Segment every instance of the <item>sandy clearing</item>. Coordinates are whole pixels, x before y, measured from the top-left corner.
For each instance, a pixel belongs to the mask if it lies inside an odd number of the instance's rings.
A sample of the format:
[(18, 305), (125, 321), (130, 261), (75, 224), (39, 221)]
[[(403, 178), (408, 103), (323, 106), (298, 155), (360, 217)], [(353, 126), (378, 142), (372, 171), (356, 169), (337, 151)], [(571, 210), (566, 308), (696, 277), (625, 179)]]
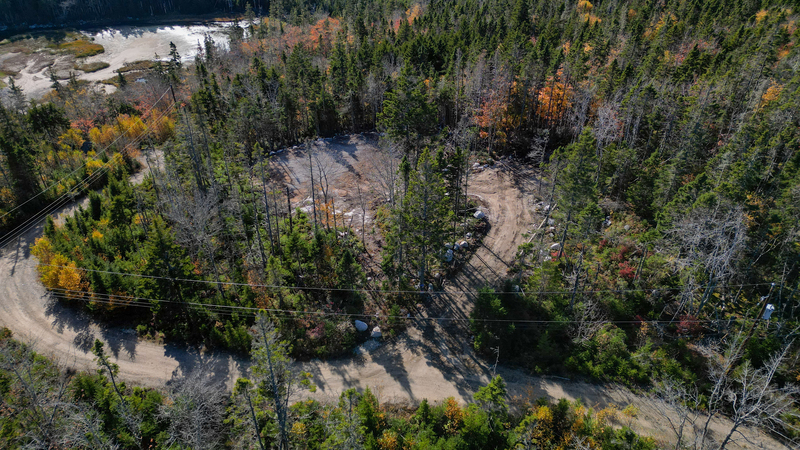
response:
[[(0, 258), (0, 324), (9, 328), (20, 338), (32, 341), (40, 352), (56, 358), (66, 365), (79, 369), (93, 369), (95, 365), (89, 349), (95, 338), (103, 340), (118, 366), (122, 380), (160, 388), (190, 371), (201, 370), (228, 388), (245, 371), (248, 363), (224, 353), (213, 353), (175, 344), (161, 345), (139, 340), (133, 330), (108, 327), (94, 322), (87, 317), (50, 300), (38, 278), (29, 247), (42, 232), (40, 223), (6, 248)], [(469, 402), (474, 392), (489, 380), (493, 372), (491, 365), (475, 355), (463, 329), (463, 321), (412, 321), (406, 334), (360, 357), (298, 363), (298, 369), (311, 372), (319, 392), (310, 395), (321, 400), (334, 400), (344, 389), (369, 387), (376, 391), (382, 401), (417, 402), (424, 398), (437, 402), (451, 396), (463, 403)], [(434, 311), (455, 319), (464, 319), (468, 313), (472, 299), (458, 291), (498, 282), (504, 276), (524, 233), (533, 226), (531, 186), (535, 181), (531, 173), (510, 162), (475, 175), (470, 182), (470, 193), (480, 197), (486, 207), (491, 227), (480, 248), (458, 276), (446, 283), (448, 294), (436, 300)], [(634, 404), (641, 412), (631, 424), (636, 431), (669, 441), (668, 430), (647, 399), (633, 394), (630, 390), (616, 386), (534, 376), (500, 365), (496, 370), (507, 382), (510, 396), (533, 399), (538, 397), (579, 399), (596, 408)], [(354, 136), (343, 140), (327, 142), (333, 152), (342, 152), (342, 167), (360, 168), (372, 147), (362, 138)], [(297, 182), (297, 198), (302, 198), (303, 178), (299, 170), (304, 164), (301, 152), (286, 152), (277, 160)], [(747, 431), (748, 436), (762, 447), (746, 446), (728, 448), (787, 448), (759, 431)], [(724, 420), (715, 422), (715, 429), (721, 432), (727, 424)], [(71, 214), (74, 204), (62, 210), (59, 214)], [(133, 179), (140, 182), (143, 175), (138, 174)]]

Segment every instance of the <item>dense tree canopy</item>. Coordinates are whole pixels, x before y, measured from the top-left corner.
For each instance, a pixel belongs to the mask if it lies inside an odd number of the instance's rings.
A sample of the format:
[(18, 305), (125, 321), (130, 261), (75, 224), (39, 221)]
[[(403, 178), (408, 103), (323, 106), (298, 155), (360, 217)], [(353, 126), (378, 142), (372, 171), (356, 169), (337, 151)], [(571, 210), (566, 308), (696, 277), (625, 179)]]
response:
[[(206, 37), (194, 62), (181, 63), (178, 53), (138, 74), (146, 83), (119, 82), (115, 94), (102, 95), (76, 80), (60, 85), (38, 105), (26, 105), (9, 91), (9, 103), (0, 109), (0, 225), (10, 239), (49, 203), (90, 191), (89, 207), (58, 225), (50, 221), (32, 251), (39, 259), (41, 281), (57, 296), (102, 318), (127, 321), (144, 335), (262, 354), (264, 338), (248, 334), (258, 309), (293, 346), (271, 346), (299, 358), (342, 355), (368, 336), (353, 329), (351, 317), (373, 317), (389, 336), (400, 331), (409, 311), (427, 304), (469, 258), (453, 252), (463, 239), (471, 249), (492, 224), (473, 215), (482, 200), (468, 194), (472, 177), (493, 166), (531, 169), (511, 175), (520, 186), (535, 178), (534, 222), (498, 285), (463, 290), (472, 309), (468, 331), (477, 352), (533, 371), (582, 375), (629, 384), (674, 383), (699, 389), (695, 399), (673, 402), (718, 413), (741, 412), (722, 395), (755, 381), (785, 387), (798, 379), (796, 332), (800, 302), (800, 139), (799, 16), (792, 2), (654, 0), (554, 2), (545, 0), (367, 1), (178, 2), (8, 2), (0, 2), (2, 23), (66, 21), (89, 12), (111, 18), (169, 13), (242, 12), (226, 49)], [(283, 405), (247, 418), (247, 403), (269, 404), (262, 375), (238, 383), (235, 427), (264, 447), (267, 437), (281, 446), (299, 436), (334, 447), (392, 448), (415, 432), (414, 442), (484, 448), (533, 445), (568, 435), (548, 425), (581, 415), (569, 405), (544, 405), (511, 426), (501, 381), (493, 381), (472, 405), (419, 406), (413, 426), (385, 423), (369, 393), (346, 392), (323, 419), (288, 432), (289, 414)], [(372, 132), (375, 173), (351, 175), (375, 178), (380, 187), (371, 204), (357, 182), (361, 213), (371, 212), (375, 222), (368, 232), (337, 208), (334, 166), (315, 146), (319, 137)], [(311, 189), (293, 193), (274, 157), (291, 146), (301, 153)], [(164, 153), (164, 165), (135, 189), (126, 178), (140, 166), (144, 149)], [(723, 354), (708, 343), (727, 344), (742, 330), (747, 330), (723, 371), (713, 371)], [(797, 437), (798, 418), (787, 412), (777, 428), (788, 438)], [(295, 406), (309, 417), (319, 417), (322, 406), (312, 403)], [(769, 303), (775, 309), (771, 321), (758, 321)], [(763, 356), (788, 347), (777, 364)], [(634, 437), (602, 434), (612, 441)]]

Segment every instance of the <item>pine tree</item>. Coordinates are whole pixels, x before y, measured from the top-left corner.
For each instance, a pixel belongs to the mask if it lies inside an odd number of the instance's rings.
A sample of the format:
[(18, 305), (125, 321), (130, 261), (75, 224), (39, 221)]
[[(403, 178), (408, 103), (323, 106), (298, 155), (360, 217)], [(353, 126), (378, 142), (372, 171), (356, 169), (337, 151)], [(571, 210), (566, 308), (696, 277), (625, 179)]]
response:
[(437, 164), (435, 159), (428, 149), (424, 149), (418, 160), (416, 169), (410, 171), (407, 190), (399, 212), (405, 228), (402, 240), (408, 243), (407, 250), (410, 261), (417, 270), (417, 276), (420, 285), (425, 283), (427, 271), (433, 261), (439, 257), (439, 253), (444, 247), (444, 243), (451, 220), (452, 210), (446, 191), (446, 183)]

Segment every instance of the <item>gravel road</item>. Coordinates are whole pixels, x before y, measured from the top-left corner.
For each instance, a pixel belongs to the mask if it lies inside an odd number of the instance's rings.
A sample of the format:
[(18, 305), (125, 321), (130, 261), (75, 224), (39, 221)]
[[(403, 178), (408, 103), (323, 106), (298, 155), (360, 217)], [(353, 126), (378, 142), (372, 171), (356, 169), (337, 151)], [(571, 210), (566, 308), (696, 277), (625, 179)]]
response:
[[(138, 339), (134, 330), (107, 327), (51, 300), (40, 283), (29, 248), (43, 231), (40, 223), (4, 249), (0, 258), (0, 324), (12, 330), (17, 338), (33, 343), (38, 351), (57, 359), (64, 365), (78, 369), (96, 368), (90, 348), (95, 338), (102, 340), (120, 368), (120, 377), (127, 381), (154, 387), (162, 387), (192, 371), (201, 370), (228, 388), (246, 369), (248, 363), (224, 353), (214, 353), (175, 344), (162, 345)], [(298, 363), (298, 368), (312, 373), (318, 392), (310, 395), (321, 400), (335, 399), (345, 389), (371, 387), (382, 401), (415, 403), (425, 398), (437, 402), (451, 396), (464, 403), (470, 401), (474, 392), (488, 381), (493, 373), (492, 366), (473, 353), (466, 335), (456, 336), (447, 325), (420, 319), (412, 322), (406, 334), (358, 357), (338, 360)], [(478, 196), (486, 206), (491, 228), (481, 247), (449, 286), (450, 292), (439, 302), (450, 301), (450, 317), (463, 319), (468, 314), (471, 299), (460, 291), (495, 282), (504, 276), (524, 233), (535, 225), (531, 209), (533, 190), (524, 181), (530, 177), (519, 166), (510, 163), (478, 173), (471, 180), (470, 194)], [(507, 381), (510, 397), (534, 399), (540, 397), (578, 399), (595, 408), (633, 404), (639, 409), (638, 417), (629, 421), (634, 430), (668, 441), (669, 431), (665, 420), (657, 415), (650, 400), (621, 387), (533, 376), (500, 365), (496, 371)], [(788, 448), (757, 431), (746, 431), (747, 436), (761, 447), (744, 445), (730, 448)], [(723, 419), (713, 425), (721, 433), (728, 424)], [(71, 214), (76, 204), (61, 210), (58, 214)], [(368, 148), (364, 142), (358, 142), (357, 148)]]

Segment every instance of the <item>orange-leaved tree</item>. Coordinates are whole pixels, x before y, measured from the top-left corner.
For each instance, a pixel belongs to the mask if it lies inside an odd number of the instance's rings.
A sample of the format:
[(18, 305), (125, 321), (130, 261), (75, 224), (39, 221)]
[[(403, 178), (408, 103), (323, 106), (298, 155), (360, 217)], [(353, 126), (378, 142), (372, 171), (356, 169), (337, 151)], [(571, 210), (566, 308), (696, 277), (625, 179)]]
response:
[(535, 94), (538, 100), (537, 109), (538, 116), (545, 121), (552, 124), (560, 120), (570, 107), (573, 93), (573, 88), (566, 79), (562, 69), (559, 69), (556, 76), (549, 76), (544, 86)]
[(518, 95), (519, 84), (516, 80), (510, 83), (495, 83), (495, 89), (491, 89), (483, 100), (475, 118), (476, 124), (481, 128), (480, 137), (488, 140), (488, 149), (492, 151), (495, 144), (503, 145), (507, 143), (511, 132), (520, 125), (521, 119), (519, 112), (513, 105), (513, 99)]

